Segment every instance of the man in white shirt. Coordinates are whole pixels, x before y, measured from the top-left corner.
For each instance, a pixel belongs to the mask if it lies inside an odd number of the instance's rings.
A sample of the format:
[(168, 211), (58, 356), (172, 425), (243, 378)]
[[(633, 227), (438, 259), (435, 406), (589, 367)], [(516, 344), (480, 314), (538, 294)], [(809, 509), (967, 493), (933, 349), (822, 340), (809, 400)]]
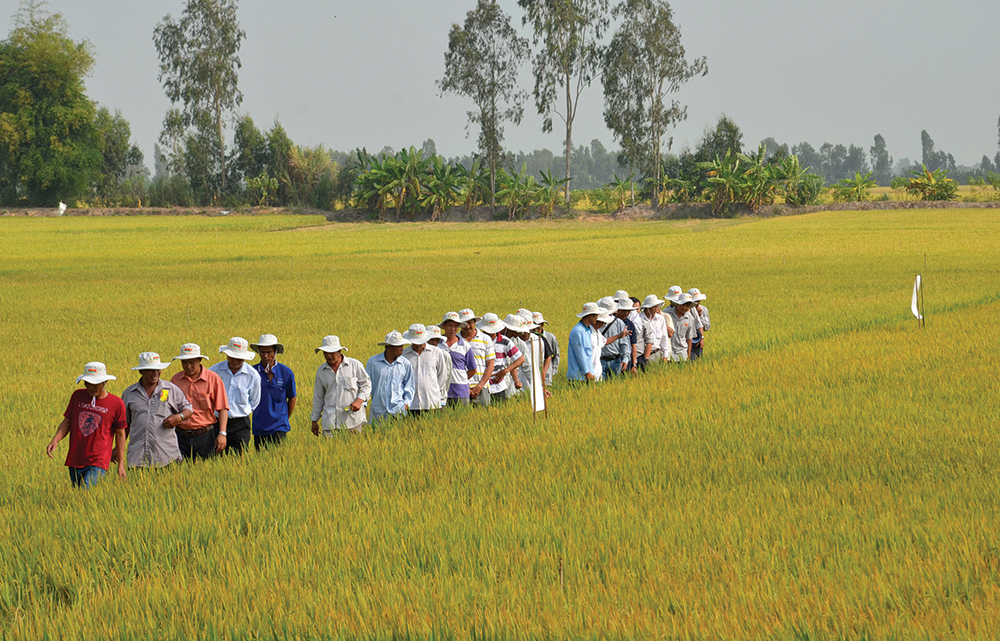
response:
[(694, 318), (688, 313), (693, 302), (690, 294), (682, 293), (676, 297), (675, 305), (666, 310), (665, 315), (673, 322), (675, 330), (671, 337), (669, 352), (665, 353), (663, 357), (675, 362), (689, 361), (693, 340), (697, 333)]
[(226, 390), (229, 405), (226, 453), (241, 454), (251, 441), (251, 416), (260, 401), (261, 385), (259, 373), (245, 361), (255, 359), (256, 354), (250, 350), (248, 341), (240, 337), (232, 337), (228, 344), (219, 347), (219, 352), (226, 355), (227, 359), (208, 368), (221, 378)]
[(323, 351), (325, 363), (318, 368), (315, 380), (311, 419), (313, 434), (319, 436), (321, 428), (325, 437), (332, 437), (335, 430), (349, 430), (356, 433), (361, 433), (367, 421), (364, 406), (371, 396), (372, 384), (363, 364), (358, 360), (344, 356), (342, 352), (348, 351), (346, 347), (342, 347), (338, 336), (330, 335), (323, 338), (321, 346), (315, 349), (316, 353)]
[(409, 415), (419, 417), (422, 413), (440, 409), (442, 405), (442, 392), (446, 393), (451, 374), (451, 357), (442, 350), (427, 344), (432, 335), (423, 324), (412, 324), (402, 337), (411, 344), (403, 350), (403, 356), (412, 364), (415, 383), (415, 396), (409, 408)]
[(640, 320), (643, 325), (643, 334), (644, 344), (642, 357), (643, 363), (657, 363), (670, 351), (670, 338), (673, 334), (673, 328), (668, 322), (667, 318), (660, 312), (660, 307), (666, 302), (651, 294), (644, 299), (641, 307), (642, 313)]

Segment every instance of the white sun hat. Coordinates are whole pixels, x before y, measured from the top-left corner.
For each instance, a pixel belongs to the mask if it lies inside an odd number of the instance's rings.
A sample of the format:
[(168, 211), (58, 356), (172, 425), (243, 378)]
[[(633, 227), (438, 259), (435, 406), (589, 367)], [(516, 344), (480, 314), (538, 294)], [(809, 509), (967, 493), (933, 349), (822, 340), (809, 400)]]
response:
[(252, 343), (248, 346), (255, 352), (259, 352), (259, 347), (274, 347), (276, 354), (280, 354), (284, 353), (284, 346), (280, 343), (275, 335), (269, 334), (261, 335), (257, 343)]
[(452, 321), (457, 323), (460, 325), (464, 323), (461, 318), (458, 312), (450, 311), (444, 314), (441, 322), (438, 326), (443, 326), (445, 322)]
[(543, 316), (542, 312), (534, 312), (532, 315), (532, 321), (536, 326), (540, 326), (547, 323)]
[(681, 293), (674, 302), (679, 306), (687, 304), (693, 304), (693, 299), (691, 295), (687, 293)]
[(583, 307), (581, 312), (576, 315), (579, 319), (593, 314), (601, 315), (603, 309), (595, 302), (587, 302)]
[(439, 339), (443, 338), (442, 332), (440, 327), (432, 324), (425, 326), (428, 334), (428, 341), (435, 339)]
[(464, 308), (458, 312), (459, 316), (459, 322), (462, 323), (474, 322), (480, 320), (480, 317), (477, 317), (472, 309), (468, 308)]
[(692, 296), (693, 301), (698, 302), (702, 301), (707, 299), (707, 296), (700, 292), (699, 288), (693, 288), (688, 291), (688, 294)]
[(208, 360), (208, 357), (201, 354), (201, 350), (199, 345), (192, 343), (187, 343), (182, 345), (178, 356), (172, 358), (172, 360), (180, 360), (203, 359)]
[(630, 300), (630, 298), (627, 291), (623, 290), (619, 290), (615, 292), (614, 299), (619, 302), (626, 300)]
[(425, 344), (431, 337), (426, 327), (422, 324), (412, 324), (407, 331), (402, 334), (402, 338), (413, 345), (418, 345)]
[(503, 321), (503, 325), (509, 330), (517, 333), (521, 333), (529, 331), (536, 326), (532, 323), (528, 323), (520, 314), (508, 314)]
[(495, 313), (486, 313), (478, 323), (476, 323), (476, 328), (484, 333), (493, 335), (498, 333), (504, 328), (504, 324)]
[(534, 323), (533, 314), (530, 310), (523, 309), (518, 311), (517, 315), (524, 321), (524, 327), (523, 331), (527, 332), (538, 327), (538, 325)]
[(171, 365), (168, 363), (162, 363), (159, 354), (154, 352), (144, 352), (139, 355), (139, 365), (130, 369), (135, 370), (162, 370), (167, 368)]
[(345, 352), (349, 351), (347, 347), (342, 347), (338, 336), (334, 335), (328, 335), (323, 338), (320, 347), (315, 348), (314, 353), (317, 353), (321, 351), (329, 353), (341, 351)]
[(602, 298), (598, 301), (598, 305), (603, 308), (605, 312), (609, 313), (613, 313), (617, 311), (618, 305), (613, 296), (607, 296)]
[(682, 287), (676, 285), (670, 287), (666, 296), (665, 297), (666, 301), (675, 302), (678, 296), (683, 293)]
[(634, 310), (634, 303), (628, 296), (622, 299), (617, 301), (618, 304), (615, 311), (630, 311)]
[(84, 367), (84, 373), (76, 378), (76, 383), (83, 381), (92, 384), (99, 384), (111, 380), (116, 380), (116, 377), (108, 374), (107, 373), (105, 364), (100, 362), (89, 362)]
[(665, 301), (660, 299), (654, 294), (649, 294), (644, 300), (641, 306), (642, 309), (645, 309), (655, 307), (659, 307), (663, 305)]
[(411, 344), (401, 333), (395, 330), (393, 330), (387, 334), (384, 341), (377, 343), (381, 346), (392, 346), (397, 347)]
[(249, 344), (247, 340), (241, 337), (232, 337), (227, 345), (219, 346), (219, 352), (224, 354), (231, 358), (243, 360), (252, 360), (255, 356), (254, 352), (249, 350)]

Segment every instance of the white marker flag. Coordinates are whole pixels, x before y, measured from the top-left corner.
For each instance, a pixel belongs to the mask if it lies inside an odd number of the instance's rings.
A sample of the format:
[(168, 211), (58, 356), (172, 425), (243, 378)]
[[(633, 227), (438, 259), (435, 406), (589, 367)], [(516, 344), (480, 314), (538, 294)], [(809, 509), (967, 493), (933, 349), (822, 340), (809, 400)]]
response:
[(913, 314), (918, 320), (922, 320), (922, 316), (920, 313), (918, 305), (918, 301), (921, 285), (921, 276), (917, 274), (914, 284), (912, 302), (911, 309)]
[(545, 411), (546, 407), (546, 402), (544, 392), (544, 382), (541, 372), (541, 368), (544, 358), (544, 352), (541, 338), (536, 335), (531, 335), (530, 342), (532, 381), (530, 387), (531, 401), (533, 412)]

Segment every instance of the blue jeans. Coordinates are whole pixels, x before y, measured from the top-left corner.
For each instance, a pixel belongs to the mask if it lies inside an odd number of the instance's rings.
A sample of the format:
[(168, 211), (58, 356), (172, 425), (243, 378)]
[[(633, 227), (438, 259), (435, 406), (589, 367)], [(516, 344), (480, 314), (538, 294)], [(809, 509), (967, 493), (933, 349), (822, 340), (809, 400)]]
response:
[(87, 466), (80, 468), (69, 467), (68, 469), (72, 484), (76, 487), (81, 487), (88, 489), (99, 480), (105, 476), (106, 471), (96, 466)]
[(608, 380), (612, 375), (621, 375), (621, 365), (625, 360), (625, 356), (619, 356), (612, 360), (601, 360), (603, 379)]

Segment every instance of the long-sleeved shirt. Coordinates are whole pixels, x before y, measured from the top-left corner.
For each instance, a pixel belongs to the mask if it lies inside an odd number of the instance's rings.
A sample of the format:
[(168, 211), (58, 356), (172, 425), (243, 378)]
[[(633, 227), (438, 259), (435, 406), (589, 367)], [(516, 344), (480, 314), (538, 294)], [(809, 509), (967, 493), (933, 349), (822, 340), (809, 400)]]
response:
[(416, 410), (430, 410), (439, 409), (442, 405), (442, 397), (446, 398), (448, 383), (451, 377), (451, 356), (438, 348), (427, 344), (423, 351), (418, 354), (411, 345), (403, 351), (403, 357), (409, 361), (413, 369), (415, 385), (415, 394), (410, 408)]
[[(601, 351), (601, 358), (606, 359), (611, 359), (619, 357), (631, 358), (631, 342), (629, 337), (625, 336), (613, 342), (607, 342)], [(615, 318), (613, 322), (601, 329), (600, 332), (608, 341), (612, 337), (621, 333), (628, 327), (623, 319)]]
[(161, 378), (153, 389), (151, 394), (147, 394), (141, 382), (136, 383), (126, 389), (122, 395), (122, 399), (125, 404), (125, 415), (129, 430), (129, 436), (126, 460), (129, 467), (163, 466), (182, 459), (175, 430), (164, 426), (164, 421), (173, 414), (180, 414), (186, 409), (191, 409), (191, 405), (179, 387)]
[(587, 380), (586, 373), (592, 373), (594, 347), (591, 334), (592, 329), (579, 321), (570, 332), (567, 353), (567, 379), (572, 380)]
[(228, 361), (223, 361), (208, 368), (220, 376), (225, 387), (229, 406), (229, 417), (234, 418), (251, 416), (260, 401), (261, 387), (260, 376), (255, 369), (245, 361), (234, 375), (229, 367)]
[(644, 343), (652, 345), (652, 351), (660, 350), (664, 354), (670, 353), (670, 340), (668, 327), (673, 328), (672, 319), (670, 319), (663, 313), (654, 314), (651, 319), (647, 314), (643, 313), (641, 319), (643, 326)]
[(415, 384), (413, 368), (409, 360), (402, 357), (396, 359), (390, 364), (386, 359), (384, 353), (370, 357), (365, 368), (371, 381), (372, 388), (371, 405), (371, 420), (373, 424), (390, 415), (405, 413), (407, 407), (412, 404), (415, 394)]
[(543, 335), (544, 339), (548, 344), (552, 354), (550, 365), (545, 378), (545, 385), (548, 386), (552, 385), (553, 378), (558, 371), (560, 356), (558, 340), (551, 332), (543, 329)]
[(365, 367), (356, 359), (344, 357), (336, 372), (326, 362), (318, 368), (315, 381), (311, 421), (322, 421), (322, 430), (327, 431), (335, 429), (355, 429), (367, 422), (364, 408), (356, 412), (347, 408), (357, 399), (367, 402), (371, 396), (372, 384)]

